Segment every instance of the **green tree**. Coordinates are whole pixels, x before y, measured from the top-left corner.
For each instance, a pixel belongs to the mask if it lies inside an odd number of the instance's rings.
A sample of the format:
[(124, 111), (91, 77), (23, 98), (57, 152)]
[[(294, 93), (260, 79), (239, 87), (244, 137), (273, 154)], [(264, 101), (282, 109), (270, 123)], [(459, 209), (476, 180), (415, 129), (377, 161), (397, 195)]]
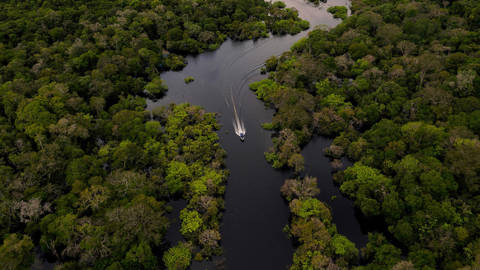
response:
[(184, 209), (180, 211), (180, 218), (182, 222), (181, 226), (180, 231), (184, 236), (187, 236), (196, 233), (201, 229), (203, 222), (199, 213), (195, 210), (190, 210)]
[(182, 270), (187, 269), (187, 268), (190, 264), (192, 255), (191, 254), (190, 248), (188, 244), (184, 243), (180, 243), (166, 251), (164, 255), (163, 256), (163, 261), (168, 270)]
[(332, 244), (336, 255), (342, 256), (348, 260), (352, 260), (356, 258), (358, 253), (358, 251), (354, 244), (344, 236), (342, 235), (337, 234), (333, 237), (332, 242)]
[(10, 234), (5, 238), (1, 247), (0, 248), (0, 261), (2, 264), (2, 268), (8, 270), (25, 269), (29, 269), (33, 263), (34, 259), (33, 251), (34, 245), (30, 237), (25, 235), (23, 235), (21, 239), (17, 234)]
[(136, 246), (132, 247), (127, 253), (124, 260), (124, 264), (126, 264), (128, 268), (135, 268), (152, 269), (156, 269), (157, 265), (157, 259), (154, 255), (149, 245), (143, 242), (142, 242)]
[(192, 174), (189, 168), (184, 162), (173, 161), (169, 163), (167, 170), (166, 179), (165, 177), (167, 187), (170, 193), (174, 194), (179, 192), (183, 190), (185, 185), (185, 182), (192, 179)]
[(155, 78), (145, 86), (145, 92), (150, 96), (156, 98), (163, 96), (168, 89), (163, 80), (159, 78)]

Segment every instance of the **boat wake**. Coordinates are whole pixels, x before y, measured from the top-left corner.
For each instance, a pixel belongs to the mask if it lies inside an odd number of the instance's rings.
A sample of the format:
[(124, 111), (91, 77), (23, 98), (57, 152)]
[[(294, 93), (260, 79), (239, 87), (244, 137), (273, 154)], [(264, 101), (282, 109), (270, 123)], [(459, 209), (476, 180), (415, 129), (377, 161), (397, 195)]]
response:
[(233, 124), (234, 130), (236, 135), (239, 136), (242, 141), (246, 140), (245, 139), (246, 134), (246, 130), (244, 126), (244, 122), (240, 119), (238, 114), (234, 98), (233, 99), (233, 94), (231, 94), (232, 106), (233, 106), (234, 118), (232, 122)]

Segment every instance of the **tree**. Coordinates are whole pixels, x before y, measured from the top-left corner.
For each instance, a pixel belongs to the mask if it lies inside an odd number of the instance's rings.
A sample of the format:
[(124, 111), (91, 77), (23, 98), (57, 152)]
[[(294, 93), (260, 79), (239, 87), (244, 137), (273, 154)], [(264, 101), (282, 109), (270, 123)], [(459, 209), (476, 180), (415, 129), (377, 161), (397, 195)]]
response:
[(339, 18), (343, 19), (343, 20), (347, 18), (347, 14), (348, 10), (347, 7), (343, 6), (334, 6), (330, 7), (326, 10), (330, 13), (333, 14), (334, 18)]
[(370, 263), (369, 266), (373, 269), (390, 269), (400, 261), (401, 257), (401, 250), (395, 247), (387, 241), (385, 237), (381, 234), (375, 234), (369, 233), (368, 237), (369, 240), (365, 248), (362, 249), (362, 252), (366, 258), (368, 258)]
[(358, 253), (358, 251), (354, 244), (344, 236), (342, 235), (337, 234), (333, 237), (332, 242), (332, 244), (336, 255), (342, 256), (347, 260), (352, 260), (356, 258)]
[(0, 248), (0, 261), (2, 264), (2, 268), (9, 270), (14, 270), (18, 269), (22, 270), (30, 269), (30, 268), (34, 261), (34, 256), (33, 251), (34, 245), (30, 237), (24, 234), (21, 238), (16, 234), (9, 234), (4, 240), (2, 245)]
[(143, 242), (142, 242), (136, 246), (132, 247), (127, 253), (124, 260), (124, 263), (127, 267), (132, 268), (155, 269), (157, 269), (157, 260), (152, 251), (149, 245)]
[(214, 253), (215, 249), (219, 249), (219, 242), (221, 239), (221, 233), (216, 230), (206, 230), (201, 233), (200, 234), (198, 239), (200, 244), (202, 245), (205, 252), (208, 256), (213, 251)]
[(402, 133), (408, 143), (409, 147), (409, 151), (412, 153), (432, 147), (433, 148), (431, 154), (433, 155), (437, 154), (435, 151), (438, 146), (442, 143), (446, 136), (446, 134), (443, 129), (438, 127), (421, 122), (410, 122), (401, 127)]
[(391, 190), (392, 180), (381, 174), (375, 169), (361, 164), (357, 162), (354, 166), (345, 170), (345, 180), (341, 185), (340, 190), (349, 196), (356, 199), (355, 204), (359, 206), (363, 213), (368, 216), (375, 216), (381, 214), (380, 204)]
[(480, 149), (480, 143), (478, 140), (462, 139), (457, 139), (452, 150), (449, 151), (446, 155), (446, 160), (454, 174), (462, 179), (467, 182), (467, 186), (476, 190), (479, 188), (477, 180), (477, 172), (480, 167), (480, 161), (479, 157)]
[(82, 210), (86, 210), (90, 209), (94, 211), (98, 210), (99, 208), (103, 208), (103, 204), (107, 202), (109, 198), (108, 189), (102, 186), (98, 185), (93, 185), (84, 190), (80, 193), (80, 197), (78, 202), (80, 207)]
[(124, 140), (126, 141), (121, 141), (119, 145), (114, 149), (113, 156), (113, 164), (114, 168), (130, 169), (135, 167), (141, 163), (144, 156), (144, 152), (142, 151), (141, 147), (134, 143), (129, 140)]
[(195, 210), (190, 210), (184, 209), (180, 211), (180, 218), (182, 222), (180, 230), (181, 233), (185, 236), (191, 235), (199, 231), (203, 223), (199, 213)]
[(284, 197), (289, 201), (294, 198), (298, 198), (303, 199), (316, 196), (320, 191), (317, 185), (317, 178), (308, 176), (306, 176), (303, 180), (295, 179), (287, 179), (284, 183), (281, 188), (281, 192)]
[(401, 52), (404, 57), (406, 57), (413, 53), (416, 50), (417, 46), (413, 43), (407, 40), (401, 40), (397, 45), (397, 47)]
[(457, 81), (457, 88), (455, 89), (458, 96), (463, 97), (469, 96), (473, 94), (475, 90), (474, 87), (474, 81), (477, 76), (476, 72), (472, 70), (463, 70), (459, 71), (456, 77)]
[(331, 218), (331, 214), (328, 208), (321, 202), (315, 198), (308, 198), (303, 200), (295, 199), (291, 201), (289, 205), (292, 213), (302, 218), (307, 218), (312, 216), (314, 217), (318, 217), (322, 220), (326, 222), (330, 222)]
[(163, 261), (168, 270), (181, 270), (188, 269), (186, 268), (190, 265), (191, 257), (191, 253), (189, 244), (185, 243), (180, 243), (176, 246), (171, 248), (163, 255)]
[(184, 163), (176, 161), (173, 161), (168, 164), (167, 173), (165, 178), (167, 187), (170, 193), (173, 194), (180, 192), (184, 189), (185, 181), (190, 180), (192, 177), (189, 167)]
[(154, 98), (157, 98), (163, 96), (168, 89), (163, 80), (159, 78), (155, 78), (145, 86), (145, 91), (147, 94), (148, 95)]
[(426, 76), (429, 72), (433, 72), (440, 68), (441, 64), (438, 58), (440, 57), (430, 53), (425, 53), (421, 55), (416, 59), (416, 64), (419, 71), (419, 88), (423, 87), (424, 81)]
[(114, 242), (111, 244), (118, 245), (124, 245), (138, 239), (148, 244), (159, 245), (161, 242), (168, 226), (168, 221), (165, 215), (165, 211), (163, 203), (156, 200), (155, 198), (147, 196), (143, 194), (139, 194), (130, 202), (125, 206), (117, 207), (109, 211), (106, 215), (109, 225), (108, 229), (112, 232)]
[(19, 210), (20, 214), (19, 212), (20, 221), (26, 223), (33, 221), (37, 221), (41, 215), (51, 211), (49, 202), (42, 205), (41, 200), (38, 198), (33, 198), (28, 201), (22, 201), (18, 202), (15, 206), (15, 208)]

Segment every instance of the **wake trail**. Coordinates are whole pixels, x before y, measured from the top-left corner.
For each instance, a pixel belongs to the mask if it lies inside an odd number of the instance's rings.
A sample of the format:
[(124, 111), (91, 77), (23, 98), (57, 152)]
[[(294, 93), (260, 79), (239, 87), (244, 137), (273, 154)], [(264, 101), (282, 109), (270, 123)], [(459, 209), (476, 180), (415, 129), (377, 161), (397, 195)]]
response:
[(264, 64), (259, 65), (255, 66), (243, 76), (240, 82), (240, 87), (238, 88), (238, 92), (239, 92), (237, 96), (238, 96), (240, 100), (239, 103), (239, 111), (242, 112), (243, 104), (243, 102), (242, 101), (245, 95), (245, 94), (249, 92), (249, 90), (244, 90), (245, 86), (248, 84), (251, 79), (252, 78), (258, 75), (257, 73), (260, 68), (264, 66)]
[(232, 121), (234, 129), (236, 135), (241, 137), (241, 138), (245, 136), (246, 132), (243, 121), (239, 118), (232, 91), (231, 93), (231, 97), (233, 108), (234, 114), (234, 118)]
[(252, 47), (250, 47), (245, 50), (239, 55), (232, 60), (228, 65), (228, 66), (232, 66), (236, 63), (242, 58), (251, 52), (258, 49), (264, 47), (267, 43), (268, 45), (269, 40), (267, 37), (266, 39), (262, 39), (259, 41), (256, 42), (259, 44), (252, 44)]

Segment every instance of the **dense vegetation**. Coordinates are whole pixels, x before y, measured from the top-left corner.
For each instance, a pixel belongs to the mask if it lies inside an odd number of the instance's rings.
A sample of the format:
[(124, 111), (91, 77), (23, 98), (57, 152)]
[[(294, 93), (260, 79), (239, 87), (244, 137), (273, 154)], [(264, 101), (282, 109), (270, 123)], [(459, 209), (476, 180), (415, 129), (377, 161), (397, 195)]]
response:
[(292, 214), (291, 224), (286, 227), (285, 231), (297, 242), (298, 246), (293, 256), (293, 263), (290, 270), (317, 269), (337, 269), (341, 268), (346, 269), (350, 265), (356, 262), (358, 257), (358, 251), (354, 244), (344, 236), (337, 233), (336, 228), (332, 221), (331, 213), (327, 206), (314, 197), (320, 192), (317, 186), (317, 178), (307, 176), (303, 179), (287, 179), (281, 189), (282, 194), (289, 203), (289, 207)]
[[(181, 105), (145, 112), (145, 98), (160, 98), (168, 89), (158, 74), (169, 69), (181, 69), (186, 64), (183, 55), (216, 49), (228, 36), (234, 39), (253, 39), (267, 36), (269, 32), (278, 33), (296, 33), (308, 27), (308, 23), (299, 19), (295, 10), (286, 8), (283, 3), (267, 3), (262, 0), (181, 0), (151, 0), (14, 1), (0, 3), (0, 262), (3, 269), (28, 269), (34, 258), (34, 247), (39, 247), (48, 256), (57, 260), (56, 269), (159, 269), (164, 264), (168, 269), (186, 269), (193, 259), (201, 260), (221, 253), (219, 226), (223, 204), (224, 182), (227, 175), (223, 165), (224, 152), (218, 144), (216, 117), (195, 106)], [(169, 223), (165, 215), (170, 209), (168, 202), (175, 198), (185, 198), (188, 206), (180, 212), (181, 232), (186, 240), (167, 250), (164, 235)]]
[(348, 12), (348, 11), (347, 7), (343, 6), (334, 6), (330, 7), (326, 10), (330, 13), (333, 14), (334, 18), (337, 18), (346, 19)]
[[(341, 167), (340, 157), (346, 156), (355, 161), (355, 165), (336, 174), (335, 178), (342, 192), (352, 198), (362, 213), (381, 227), (380, 232), (369, 234), (369, 244), (362, 250), (359, 269), (470, 269), (480, 267), (480, 139), (480, 2), (472, 0), (445, 1), (425, 0), (352, 0), (352, 15), (330, 31), (316, 29), (293, 46), (291, 51), (267, 61), (266, 69), (271, 71), (270, 78), (251, 85), (258, 97), (275, 108), (276, 112), (272, 122), (264, 124), (265, 128), (277, 131), (272, 150), (265, 157), (277, 168), (288, 166), (301, 173), (304, 162), (299, 150), (315, 135), (334, 137), (333, 144), (324, 151), (332, 158), (332, 166)], [(311, 257), (317, 250), (324, 251), (324, 246), (305, 247), (303, 235), (292, 233), (301, 243), (295, 254), (293, 269), (299, 269), (297, 258), (310, 258), (301, 261), (303, 269), (323, 269), (325, 265), (316, 263)], [(292, 207), (293, 218), (291, 227), (299, 225), (298, 206)], [(321, 254), (336, 258), (327, 251)]]

